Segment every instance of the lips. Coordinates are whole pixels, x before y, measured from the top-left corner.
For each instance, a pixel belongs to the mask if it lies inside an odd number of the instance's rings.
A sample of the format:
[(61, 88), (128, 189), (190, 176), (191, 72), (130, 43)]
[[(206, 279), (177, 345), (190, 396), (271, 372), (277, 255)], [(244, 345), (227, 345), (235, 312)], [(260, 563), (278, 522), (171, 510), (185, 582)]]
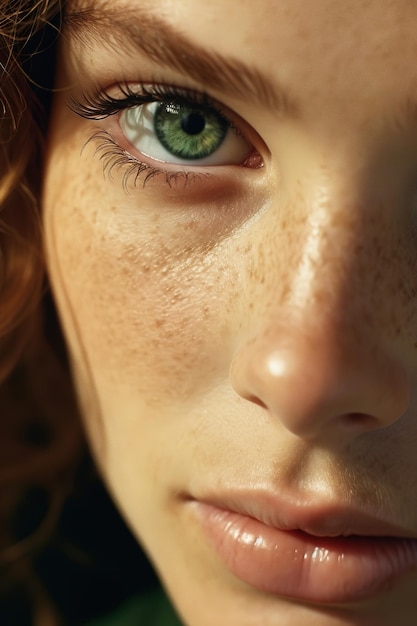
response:
[(278, 596), (315, 604), (347, 604), (371, 598), (400, 584), (403, 578), (417, 573), (417, 540), (408, 538), (405, 530), (381, 519), (350, 508), (320, 505), (289, 504), (267, 494), (255, 494), (251, 492), (222, 498), (193, 500), (189, 503), (208, 540), (227, 569), (243, 582), (258, 590)]

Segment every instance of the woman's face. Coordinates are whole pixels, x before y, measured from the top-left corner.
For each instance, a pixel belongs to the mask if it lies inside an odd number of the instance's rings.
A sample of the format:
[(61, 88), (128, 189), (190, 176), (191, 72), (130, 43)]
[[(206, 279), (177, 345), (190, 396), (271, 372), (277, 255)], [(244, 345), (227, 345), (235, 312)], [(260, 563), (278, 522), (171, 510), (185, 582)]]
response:
[(60, 53), (45, 173), (44, 222), (51, 279), (72, 359), (74, 376), (93, 452), (120, 509), (149, 554), (184, 620), (188, 626), (267, 626), (414, 625), (417, 620), (417, 84), (416, 3), (412, 0), (257, 0), (80, 1), (70, 3)]

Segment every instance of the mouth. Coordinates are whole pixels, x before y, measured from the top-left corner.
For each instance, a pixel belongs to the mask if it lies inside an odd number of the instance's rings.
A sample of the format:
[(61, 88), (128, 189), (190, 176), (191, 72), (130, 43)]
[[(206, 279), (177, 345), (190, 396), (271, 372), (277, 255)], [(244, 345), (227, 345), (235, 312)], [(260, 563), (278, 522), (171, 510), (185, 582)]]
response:
[(190, 499), (188, 503), (204, 534), (217, 555), (229, 571), (243, 582), (260, 591), (281, 597), (313, 604), (332, 605), (345, 605), (369, 599), (396, 587), (404, 578), (417, 572), (417, 539), (408, 537), (406, 530), (388, 523), (381, 519), (354, 509), (327, 505), (291, 504), (266, 494), (252, 492), (222, 498)]

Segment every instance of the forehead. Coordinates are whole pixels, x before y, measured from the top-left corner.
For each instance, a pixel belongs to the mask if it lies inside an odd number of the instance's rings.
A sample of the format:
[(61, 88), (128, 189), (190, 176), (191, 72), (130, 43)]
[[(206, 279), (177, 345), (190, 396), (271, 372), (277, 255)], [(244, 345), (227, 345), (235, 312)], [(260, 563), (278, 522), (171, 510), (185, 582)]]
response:
[(199, 33), (205, 33), (213, 43), (221, 45), (222, 49), (230, 53), (238, 47), (245, 58), (250, 59), (254, 50), (267, 52), (272, 49), (283, 54), (298, 52), (298, 58), (304, 51), (324, 53), (322, 62), (326, 63), (328, 56), (348, 51), (356, 57), (366, 50), (377, 50), (396, 42), (416, 42), (416, 30), (417, 4), (412, 0), (344, 0), (340, 2), (332, 0), (238, 0), (159, 0), (155, 2), (122, 3), (132, 8), (140, 6), (157, 12), (198, 37)]
[(417, 4), (412, 0), (346, 0), (339, 2), (330, 0), (232, 0), (70, 0), (67, 5), (69, 11), (85, 10), (125, 15), (130, 14), (131, 19), (140, 21), (142, 17), (150, 16), (159, 17), (197, 39), (203, 34), (215, 45), (220, 44), (224, 52), (234, 52), (239, 46), (242, 55), (249, 60), (254, 49), (267, 51), (273, 48), (280, 52), (326, 51), (324, 63), (330, 54), (339, 53), (348, 49), (356, 57), (366, 50), (385, 51), (395, 42), (403, 45), (413, 43), (415, 51)]
[[(98, 16), (97, 24), (102, 26), (107, 23), (107, 30), (116, 37), (119, 53), (126, 56), (128, 38), (123, 39), (127, 23), (140, 30), (151, 27), (156, 33), (161, 22), (179, 36), (184, 35), (191, 44), (214, 51), (227, 58), (236, 58), (244, 65), (262, 70), (272, 83), (277, 82), (282, 86), (291, 88), (297, 99), (306, 95), (310, 100), (319, 80), (321, 93), (330, 88), (334, 97), (344, 99), (349, 91), (364, 91), (374, 97), (382, 90), (386, 94), (388, 85), (391, 93), (415, 91), (416, 72), (417, 39), (416, 35), (417, 7), (415, 0), (347, 0), (340, 2), (330, 0), (209, 0), (76, 0), (68, 3), (68, 13), (77, 12)], [(101, 20), (99, 15), (107, 15), (109, 20)]]

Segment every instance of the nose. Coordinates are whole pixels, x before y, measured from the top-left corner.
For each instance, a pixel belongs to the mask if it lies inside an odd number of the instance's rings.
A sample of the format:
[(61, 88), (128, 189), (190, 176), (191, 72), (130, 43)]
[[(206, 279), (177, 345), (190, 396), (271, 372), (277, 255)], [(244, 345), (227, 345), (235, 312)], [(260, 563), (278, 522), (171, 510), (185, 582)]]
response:
[(350, 342), (347, 336), (334, 338), (331, 333), (319, 335), (316, 328), (314, 341), (310, 335), (311, 329), (299, 328), (289, 322), (250, 342), (237, 354), (232, 364), (231, 373), (234, 388), (240, 396), (262, 407), (282, 422), (288, 431), (304, 439), (314, 439), (342, 435), (354, 435), (391, 425), (405, 413), (409, 403), (409, 386), (407, 376), (399, 361), (388, 354), (365, 346), (360, 340)]
[[(231, 365), (230, 373), (232, 386), (241, 397), (258, 405), (293, 434), (304, 439), (333, 439), (341, 442), (369, 431), (390, 426), (403, 416), (409, 404), (410, 390), (409, 378), (392, 324), (396, 302), (395, 290), (390, 289), (398, 276), (394, 267), (387, 267), (386, 280), (381, 263), (389, 262), (392, 235), (386, 227), (376, 233), (375, 220), (353, 219), (351, 210), (348, 220), (330, 218), (326, 212), (293, 237), (293, 244), (282, 244), (283, 232), (277, 227), (262, 241), (262, 255), (253, 253), (252, 264), (256, 265), (261, 257), (265, 272), (261, 281), (249, 277), (246, 286), (254, 302), (255, 312), (247, 323)], [(295, 247), (302, 248), (296, 261)]]

